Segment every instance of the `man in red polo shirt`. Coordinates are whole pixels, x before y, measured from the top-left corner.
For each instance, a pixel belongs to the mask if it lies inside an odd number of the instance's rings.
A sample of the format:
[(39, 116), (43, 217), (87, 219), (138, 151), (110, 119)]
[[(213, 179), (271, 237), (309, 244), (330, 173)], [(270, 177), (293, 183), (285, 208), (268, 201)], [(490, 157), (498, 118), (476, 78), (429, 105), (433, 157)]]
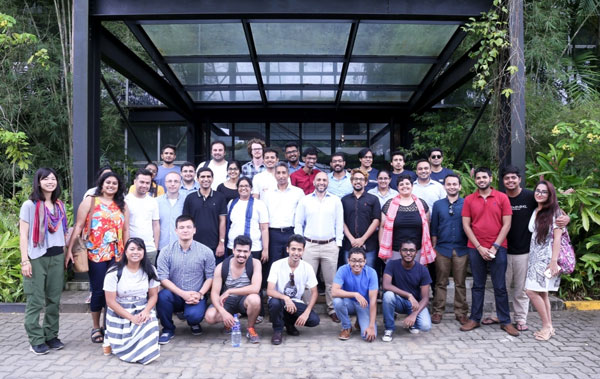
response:
[(488, 267), (490, 271), (494, 290), (497, 313), (502, 329), (512, 336), (518, 336), (520, 332), (511, 324), (508, 296), (505, 281), (505, 274), (507, 266), (507, 244), (506, 237), (511, 225), (512, 209), (507, 195), (491, 188), (492, 174), (490, 169), (482, 167), (475, 170), (475, 181), (478, 188), (476, 192), (466, 197), (463, 205), (462, 214), (463, 227), (468, 240), (469, 256), (473, 278), (471, 314), (468, 322), (460, 327), (460, 331), (469, 331), (479, 327), (483, 312), (485, 288)]
[(302, 156), (305, 166), (290, 175), (291, 184), (302, 189), (306, 195), (311, 194), (315, 189), (314, 184), (314, 180), (317, 174), (320, 170), (314, 168), (316, 164), (317, 160), (317, 150), (313, 147), (309, 147), (304, 150)]

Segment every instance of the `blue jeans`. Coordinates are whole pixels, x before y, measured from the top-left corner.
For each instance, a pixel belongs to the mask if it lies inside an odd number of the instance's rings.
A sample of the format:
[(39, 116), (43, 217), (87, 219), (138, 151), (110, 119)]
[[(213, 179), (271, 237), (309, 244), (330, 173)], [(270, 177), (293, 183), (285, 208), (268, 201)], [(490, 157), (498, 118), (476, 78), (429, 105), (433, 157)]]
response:
[(163, 332), (169, 332), (174, 333), (176, 327), (173, 322), (172, 317), (173, 313), (183, 311), (184, 317), (189, 325), (198, 325), (203, 320), (206, 309), (206, 298), (202, 299), (198, 304), (186, 304), (183, 298), (173, 293), (169, 290), (163, 288), (159, 293), (156, 307), (157, 315), (160, 320), (163, 327)]
[[(369, 325), (370, 319), (370, 307), (362, 308), (357, 301), (351, 298), (334, 298), (333, 303), (336, 314), (341, 321), (342, 329), (351, 329), (351, 324), (350, 315), (356, 315), (361, 331), (361, 335), (364, 339), (365, 332)], [(377, 328), (375, 323), (375, 335), (377, 335)]]
[(112, 260), (101, 262), (95, 262), (88, 260), (89, 269), (88, 272), (91, 296), (90, 309), (91, 312), (98, 312), (107, 306), (106, 305), (105, 296), (103, 288), (104, 281), (107, 270), (111, 265), (115, 263), (115, 258), (110, 259)]
[[(394, 313), (407, 314), (407, 315), (412, 313), (412, 306), (409, 300), (398, 295), (391, 291), (386, 291), (383, 296), (382, 307), (384, 320), (385, 330), (395, 330), (395, 326)], [(431, 328), (431, 317), (427, 308), (424, 308), (417, 316), (413, 327), (422, 331), (429, 331)]]
[(502, 325), (511, 324), (509, 305), (505, 279), (507, 264), (507, 253), (506, 248), (502, 247), (496, 253), (496, 257), (490, 261), (485, 261), (476, 249), (469, 249), (470, 264), (473, 277), (472, 298), (472, 302), (470, 319), (476, 322), (480, 322), (483, 314), (483, 307), (488, 267), (489, 269), (494, 290), (497, 316)]
[[(375, 268), (375, 261), (377, 256), (377, 252), (375, 251), (370, 251), (366, 252), (366, 265), (367, 265), (372, 268)], [(345, 263), (348, 263), (349, 252), (347, 249), (344, 253), (345, 259)]]

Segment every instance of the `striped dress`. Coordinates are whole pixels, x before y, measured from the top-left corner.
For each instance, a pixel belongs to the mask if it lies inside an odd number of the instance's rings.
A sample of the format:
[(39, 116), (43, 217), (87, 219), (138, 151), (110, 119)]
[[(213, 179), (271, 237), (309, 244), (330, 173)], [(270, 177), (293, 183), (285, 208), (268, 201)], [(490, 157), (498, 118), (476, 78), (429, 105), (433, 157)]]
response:
[[(150, 320), (141, 325), (137, 325), (128, 320), (121, 317), (108, 306), (106, 317), (106, 331), (105, 336), (112, 349), (112, 353), (125, 362), (148, 364), (160, 356), (160, 350), (158, 342), (159, 334), (158, 320), (154, 309), (150, 311)], [(104, 291), (117, 292), (117, 302), (126, 310), (134, 315), (142, 312), (147, 304), (148, 289), (159, 286), (159, 281), (149, 280), (147, 276), (141, 269), (132, 274), (125, 266), (121, 279), (117, 282), (117, 275), (116, 270), (108, 273), (105, 278)]]

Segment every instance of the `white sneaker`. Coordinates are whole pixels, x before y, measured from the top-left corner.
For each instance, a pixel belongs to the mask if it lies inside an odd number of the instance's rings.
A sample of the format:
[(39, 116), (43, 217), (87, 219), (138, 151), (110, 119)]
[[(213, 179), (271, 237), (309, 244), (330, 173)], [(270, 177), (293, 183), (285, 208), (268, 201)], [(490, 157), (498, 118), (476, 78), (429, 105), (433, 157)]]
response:
[(412, 327), (407, 330), (412, 334), (419, 334), (420, 330), (416, 328)]
[(255, 322), (255, 324), (259, 324), (262, 323), (264, 319), (263, 316), (259, 316), (261, 315), (257, 316), (257, 318)]
[(385, 342), (390, 342), (393, 340), (392, 333), (393, 335), (393, 330), (385, 330), (384, 334), (382, 337), (382, 341)]

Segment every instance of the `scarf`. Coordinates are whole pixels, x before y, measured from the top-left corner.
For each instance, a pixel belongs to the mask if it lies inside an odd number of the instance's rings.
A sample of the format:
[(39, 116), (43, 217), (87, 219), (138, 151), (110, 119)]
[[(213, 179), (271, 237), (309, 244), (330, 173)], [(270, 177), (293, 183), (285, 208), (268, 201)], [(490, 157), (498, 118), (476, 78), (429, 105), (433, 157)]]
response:
[[(392, 246), (394, 221), (400, 204), (400, 196), (398, 195), (390, 203), (384, 224), (384, 230), (380, 244), (379, 257), (382, 259), (388, 259), (392, 257)], [(432, 246), (430, 236), (428, 223), (425, 210), (421, 201), (416, 196), (411, 194), (413, 200), (417, 206), (422, 222), (422, 229), (421, 252), (420, 263), (424, 265), (432, 263), (435, 260), (436, 254)]]
[(43, 201), (35, 201), (35, 209), (33, 230), (33, 234), (32, 238), (34, 247), (43, 246), (48, 236), (48, 232), (55, 233), (58, 229), (60, 224), (62, 223), (63, 231), (66, 235), (67, 229), (67, 219), (64, 205), (61, 200), (57, 200), (54, 206), (55, 213), (53, 215), (46, 207)]
[[(252, 217), (253, 209), (254, 197), (250, 196), (247, 207), (245, 216), (244, 233), (245, 236), (250, 237), (250, 225)], [(227, 215), (227, 229), (226, 236), (228, 236), (231, 223), (231, 213), (234, 207), (240, 199), (238, 198), (233, 199)]]

